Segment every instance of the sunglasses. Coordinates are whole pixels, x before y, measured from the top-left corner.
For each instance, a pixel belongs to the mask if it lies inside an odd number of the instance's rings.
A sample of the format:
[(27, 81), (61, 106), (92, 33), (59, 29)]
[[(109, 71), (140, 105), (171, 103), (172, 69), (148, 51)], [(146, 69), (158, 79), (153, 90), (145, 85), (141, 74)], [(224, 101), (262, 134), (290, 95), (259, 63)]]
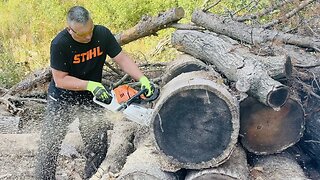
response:
[(90, 31), (83, 33), (79, 33), (77, 32), (69, 26), (68, 28), (75, 34), (80, 37), (85, 37), (92, 34), (94, 29), (94, 25)]

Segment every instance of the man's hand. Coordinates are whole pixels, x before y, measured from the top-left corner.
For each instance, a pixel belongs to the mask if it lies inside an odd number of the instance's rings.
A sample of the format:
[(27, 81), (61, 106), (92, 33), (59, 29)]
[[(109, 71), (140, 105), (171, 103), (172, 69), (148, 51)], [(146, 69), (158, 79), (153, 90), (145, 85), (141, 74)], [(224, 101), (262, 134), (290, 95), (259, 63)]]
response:
[(142, 76), (139, 80), (139, 81), (141, 84), (141, 89), (147, 89), (147, 92), (146, 97), (148, 97), (152, 96), (153, 92), (153, 89), (151, 84), (149, 80), (146, 76)]
[(86, 90), (90, 91), (98, 100), (104, 102), (102, 103), (110, 104), (112, 99), (112, 98), (108, 93), (104, 86), (101, 83), (92, 81), (88, 81)]

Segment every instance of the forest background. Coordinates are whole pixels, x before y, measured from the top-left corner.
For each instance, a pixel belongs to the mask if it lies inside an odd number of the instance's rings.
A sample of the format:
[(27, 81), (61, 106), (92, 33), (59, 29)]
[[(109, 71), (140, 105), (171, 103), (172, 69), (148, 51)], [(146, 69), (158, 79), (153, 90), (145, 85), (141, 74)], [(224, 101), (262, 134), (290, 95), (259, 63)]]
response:
[[(90, 11), (95, 24), (105, 25), (115, 34), (127, 29), (138, 23), (141, 18), (146, 15), (155, 16), (160, 12), (165, 11), (174, 7), (183, 7), (185, 11), (185, 18), (180, 21), (180, 23), (189, 23), (194, 10), (203, 6), (210, 1), (206, 0), (119, 0), (92, 0), (88, 1), (84, 0), (29, 0), (25, 1), (19, 0), (0, 0), (0, 87), (4, 88), (8, 88), (18, 82), (34, 70), (43, 68), (49, 66), (49, 55), (50, 43), (57, 33), (66, 27), (66, 14), (69, 8), (75, 5), (81, 5), (85, 7)], [(124, 46), (124, 50), (128, 52), (136, 61), (161, 62), (171, 61), (176, 55), (176, 50), (168, 45), (157, 53), (153, 53), (158, 45), (160, 43), (170, 38), (173, 28), (169, 28), (159, 32), (157, 36), (153, 36), (140, 39)], [(219, 14), (232, 14), (235, 12), (239, 15), (250, 12), (252, 13), (263, 9), (278, 0), (223, 0), (214, 8), (209, 11)], [(286, 13), (287, 9), (281, 9), (258, 21), (266, 21), (282, 14)], [(304, 11), (300, 13), (308, 13)]]

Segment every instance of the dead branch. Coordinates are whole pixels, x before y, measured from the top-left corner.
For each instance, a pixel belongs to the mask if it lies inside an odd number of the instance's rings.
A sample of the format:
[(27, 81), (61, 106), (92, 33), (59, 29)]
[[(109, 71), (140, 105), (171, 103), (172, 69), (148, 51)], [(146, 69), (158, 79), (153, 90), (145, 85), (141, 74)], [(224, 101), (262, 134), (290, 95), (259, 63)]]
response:
[(170, 27), (181, 30), (198, 30), (202, 31), (200, 30), (205, 30), (205, 28), (197, 26), (193, 24), (184, 24), (178, 23), (174, 23), (170, 25)]
[(290, 18), (303, 9), (310, 4), (316, 0), (307, 0), (305, 1), (304, 1), (297, 7), (291, 11), (289, 13), (285, 14), (285, 16), (278, 19), (273, 20), (273, 21), (262, 26), (262, 27), (266, 29), (267, 28), (269, 28), (277, 24), (279, 24)]
[(280, 42), (286, 44), (290, 44), (302, 47), (311, 48), (315, 50), (320, 52), (320, 42), (318, 39), (311, 37), (292, 34), (284, 33), (280, 31), (271, 30), (260, 28), (255, 28), (250, 26), (243, 23), (240, 23), (229, 18), (224, 18), (220, 16), (208, 12), (206, 13), (197, 9), (192, 16), (192, 22), (200, 26), (202, 26), (216, 33), (222, 34), (247, 43), (252, 44), (263, 44), (269, 41), (271, 42), (274, 41)]
[(221, 2), (221, 0), (217, 0), (216, 2), (210, 5), (209, 6), (209, 1), (211, 0), (206, 0), (203, 5), (203, 6), (202, 10), (205, 12), (209, 10), (217, 5)]
[(162, 29), (167, 28), (169, 24), (174, 23), (178, 21), (184, 17), (184, 12), (183, 8), (179, 7), (178, 8), (174, 8), (162, 13), (155, 17), (143, 17), (139, 23), (133, 27), (116, 35), (117, 42), (121, 45), (123, 45), (143, 37), (153, 35), (158, 31)]
[(242, 22), (250, 20), (257, 19), (283, 6), (288, 3), (295, 1), (293, 0), (285, 0), (279, 3), (271, 4), (271, 7), (267, 8), (265, 8), (262, 12), (254, 14), (246, 15), (245, 15), (241, 17), (233, 17), (233, 20), (240, 22)]

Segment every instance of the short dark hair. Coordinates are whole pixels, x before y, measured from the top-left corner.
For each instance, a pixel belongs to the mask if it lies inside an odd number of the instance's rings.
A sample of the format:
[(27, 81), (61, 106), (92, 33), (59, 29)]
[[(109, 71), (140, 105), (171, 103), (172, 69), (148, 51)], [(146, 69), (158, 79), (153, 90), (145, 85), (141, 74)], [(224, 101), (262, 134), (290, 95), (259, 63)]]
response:
[(67, 22), (70, 23), (75, 22), (84, 24), (87, 23), (90, 18), (90, 15), (88, 10), (81, 6), (75, 6), (71, 7), (67, 14)]

